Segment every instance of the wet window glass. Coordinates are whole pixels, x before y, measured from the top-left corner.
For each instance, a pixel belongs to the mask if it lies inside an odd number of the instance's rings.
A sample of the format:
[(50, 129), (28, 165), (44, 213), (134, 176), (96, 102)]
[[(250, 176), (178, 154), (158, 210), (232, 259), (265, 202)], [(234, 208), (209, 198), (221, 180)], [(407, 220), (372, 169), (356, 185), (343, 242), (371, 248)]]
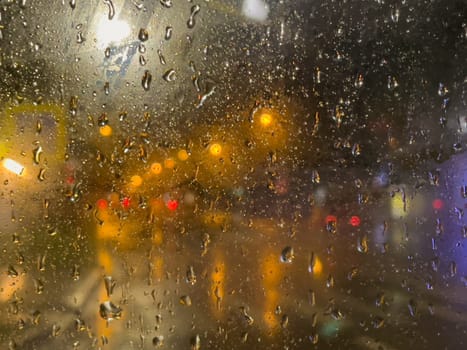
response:
[(406, 349), (467, 349), (467, 220), (467, 108), (467, 3), (462, 0), (95, 0), (0, 0), (0, 333), (1, 349)]

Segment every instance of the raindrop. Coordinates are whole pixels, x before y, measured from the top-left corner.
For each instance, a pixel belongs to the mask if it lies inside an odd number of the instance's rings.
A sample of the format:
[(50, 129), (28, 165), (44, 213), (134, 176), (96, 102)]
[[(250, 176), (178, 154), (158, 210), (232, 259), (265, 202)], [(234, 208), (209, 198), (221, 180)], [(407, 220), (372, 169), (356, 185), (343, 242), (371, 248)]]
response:
[(176, 78), (176, 73), (174, 69), (170, 69), (164, 73), (163, 78), (165, 81), (170, 82), (174, 81)]
[(352, 280), (357, 277), (357, 276), (359, 273), (359, 269), (358, 267), (354, 267), (348, 272), (347, 277), (348, 280)]
[(188, 28), (192, 29), (195, 25), (196, 24), (195, 17), (200, 10), (200, 6), (196, 4), (197, 5), (192, 6), (191, 9), (191, 13), (189, 18), (187, 22), (187, 24)]
[(76, 0), (70, 0), (69, 3), (70, 6), (73, 11), (76, 7)]
[(161, 5), (162, 5), (167, 8), (171, 8), (172, 6), (172, 0), (160, 0)]
[(139, 62), (141, 66), (147, 65), (145, 64), (147, 63), (145, 57), (142, 55), (140, 55), (139, 58)]
[(388, 90), (393, 90), (398, 87), (398, 83), (395, 77), (390, 75), (387, 78), (387, 86)]
[(72, 116), (76, 116), (78, 103), (78, 97), (76, 96), (72, 96), (70, 99), (69, 105), (69, 109), (70, 113)]
[(142, 78), (142, 85), (144, 90), (147, 91), (150, 89), (151, 82), (152, 80), (152, 76), (148, 70), (146, 70)]
[(38, 271), (45, 271), (45, 268), (46, 254), (42, 255), (39, 255), (37, 259), (37, 267)]
[(381, 292), (377, 294), (375, 304), (378, 307), (380, 307), (384, 305), (385, 301), (385, 293), (383, 292)]
[(314, 291), (310, 289), (308, 292), (308, 299), (309, 303), (311, 306), (315, 306), (316, 304), (316, 298), (315, 293)]
[(115, 15), (115, 8), (113, 3), (112, 0), (103, 0), (103, 1), (108, 7), (108, 19), (111, 20), (112, 20)]
[(311, 177), (311, 179), (312, 183), (317, 184), (321, 183), (320, 182), (320, 175), (318, 171), (316, 170), (312, 170)]
[(452, 261), (451, 261), (449, 265), (449, 272), (451, 277), (455, 277), (457, 273), (457, 266), (456, 262)]
[(163, 65), (167, 64), (166, 63), (165, 57), (163, 55), (161, 50), (159, 49), (158, 48), (157, 52), (160, 62)]
[(83, 43), (85, 40), (82, 34), (82, 32), (78, 32), (76, 38), (76, 42), (79, 44)]
[(36, 310), (32, 315), (32, 322), (34, 325), (38, 325), (40, 323), (41, 313), (40, 311)]
[(180, 297), (180, 304), (187, 306), (191, 306), (192, 304), (192, 302), (190, 296), (186, 295), (184, 295)]
[(442, 83), (440, 81), (438, 88), (438, 94), (440, 97), (444, 97), (449, 91), (446, 86)]
[(54, 323), (52, 327), (52, 336), (55, 337), (59, 336), (61, 329), (62, 328), (58, 325)]
[(361, 153), (361, 145), (360, 147), (359, 143), (355, 143), (352, 147), (352, 150), (351, 151), (353, 156), (356, 157), (360, 155)]
[(319, 339), (319, 334), (314, 330), (310, 336), (309, 337), (310, 340), (312, 344), (316, 345), (318, 343)]
[(390, 13), (391, 20), (395, 23), (397, 23), (399, 21), (400, 11), (398, 7), (391, 9), (391, 15)]
[(122, 309), (118, 307), (111, 302), (110, 301), (106, 301), (102, 303), (101, 303), (99, 308), (99, 312), (100, 316), (108, 322), (113, 320), (115, 319), (117, 320), (121, 318), (122, 310)]
[(146, 51), (146, 46), (142, 43), (140, 43), (138, 47), (138, 49), (139, 53), (144, 54)]
[(246, 324), (246, 325), (251, 326), (254, 322), (254, 320), (252, 316), (247, 313), (247, 309), (245, 307), (241, 307), (240, 309), (242, 313), (243, 318)]
[(201, 340), (199, 335), (197, 334), (191, 338), (190, 341), (190, 349), (193, 350), (200, 350), (201, 346)]
[(47, 178), (45, 178), (46, 168), (40, 168), (39, 172), (37, 176), (37, 178), (39, 181), (43, 181)]
[(309, 257), (308, 270), (309, 273), (313, 273), (314, 272), (314, 268), (316, 263), (316, 258), (313, 252), (312, 251)]
[(155, 336), (152, 341), (153, 346), (157, 348), (158, 347), (162, 347), (163, 345), (164, 338), (161, 334), (160, 336)]
[(467, 199), (467, 185), (463, 185), (465, 186), (461, 186), (460, 190), (461, 196), (463, 199)]
[(36, 294), (42, 294), (44, 290), (44, 286), (43, 282), (39, 279), (35, 279), (34, 282), (35, 290)]
[(415, 317), (417, 313), (417, 304), (414, 299), (410, 299), (408, 305), (409, 312), (412, 317)]
[(284, 314), (281, 319), (281, 322), (280, 323), (282, 328), (287, 328), (289, 321), (288, 315)]
[(196, 274), (195, 274), (193, 266), (189, 265), (186, 272), (186, 282), (192, 285), (194, 285), (196, 282)]
[(8, 268), (7, 276), (8, 274), (8, 276), (13, 278), (18, 277), (19, 274), (18, 273), (16, 269), (11, 265), (9, 265)]
[(372, 324), (375, 329), (379, 329), (379, 328), (383, 327), (385, 321), (384, 320), (382, 317), (377, 316), (373, 319)]
[(328, 278), (326, 280), (326, 286), (327, 288), (331, 288), (334, 287), (335, 283), (334, 277), (330, 274), (329, 274)]
[(104, 91), (105, 95), (109, 95), (110, 91), (110, 86), (109, 82), (105, 82), (104, 87)]
[(113, 293), (113, 291), (116, 284), (116, 282), (113, 278), (112, 276), (104, 276), (104, 282), (107, 295), (109, 298)]
[(111, 51), (110, 47), (107, 47), (104, 52), (105, 57), (108, 58), (110, 57)]
[(363, 86), (364, 80), (363, 74), (359, 73), (356, 77), (354, 82), (354, 86), (357, 88), (361, 88)]
[(80, 278), (80, 266), (78, 264), (74, 264), (72, 271), (71, 276), (73, 280), (74, 281), (78, 281)]
[(330, 316), (335, 320), (341, 320), (345, 317), (344, 316), (340, 309), (336, 308), (333, 308), (330, 313)]
[(33, 160), (35, 164), (39, 164), (41, 159), (41, 156), (43, 152), (43, 150), (41, 146), (39, 146), (33, 150)]
[(139, 30), (138, 39), (142, 42), (143, 42), (147, 41), (149, 37), (149, 34), (147, 30), (148, 29), (142, 28)]
[(294, 251), (292, 247), (288, 246), (287, 246), (281, 251), (280, 261), (284, 263), (292, 263), (294, 258)]
[(368, 251), (368, 240), (366, 235), (365, 235), (362, 237), (358, 238), (357, 245), (357, 250), (361, 253), (367, 253)]
[(165, 40), (170, 40), (172, 36), (173, 32), (173, 27), (171, 26), (167, 26), (165, 30), (165, 37), (164, 35)]

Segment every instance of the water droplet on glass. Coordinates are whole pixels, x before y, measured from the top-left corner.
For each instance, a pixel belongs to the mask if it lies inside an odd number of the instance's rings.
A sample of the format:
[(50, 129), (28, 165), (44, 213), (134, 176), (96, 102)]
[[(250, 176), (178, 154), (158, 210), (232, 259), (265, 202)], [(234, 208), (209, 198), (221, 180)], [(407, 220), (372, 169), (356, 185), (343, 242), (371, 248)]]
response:
[(138, 47), (138, 49), (139, 53), (144, 54), (146, 51), (146, 46), (142, 43), (140, 43)]
[(196, 4), (197, 5), (195, 5), (191, 7), (191, 11), (190, 16), (187, 22), (187, 25), (190, 29), (194, 27), (196, 23), (195, 18), (195, 17), (200, 10), (200, 6)]
[(251, 326), (254, 322), (254, 320), (252, 316), (248, 314), (246, 307), (241, 307), (240, 309), (244, 320), (246, 325)]
[(37, 179), (40, 181), (44, 181), (46, 179), (45, 175), (46, 171), (46, 168), (41, 168), (40, 167), (39, 172), (37, 176)]
[(73, 11), (76, 7), (76, 0), (70, 0), (69, 3), (70, 6)]
[(311, 177), (311, 179), (312, 183), (317, 184), (321, 183), (320, 182), (320, 175), (318, 171), (316, 170), (312, 170)]
[(288, 315), (284, 314), (281, 319), (281, 322), (280, 323), (282, 328), (287, 328), (289, 321)]
[(39, 279), (35, 279), (34, 282), (35, 290), (36, 294), (42, 294), (44, 290), (44, 286), (43, 282)]
[(388, 90), (393, 90), (398, 87), (398, 83), (395, 77), (390, 75), (387, 78), (387, 86)]
[(103, 1), (108, 7), (108, 19), (111, 20), (112, 20), (115, 15), (115, 8), (113, 3), (112, 0), (103, 0)]
[(78, 102), (78, 97), (76, 96), (72, 96), (70, 99), (69, 105), (69, 109), (70, 113), (72, 116), (76, 116), (77, 112)]
[(104, 91), (105, 95), (109, 95), (110, 91), (110, 86), (109, 82), (105, 82), (104, 87)]
[(348, 272), (347, 277), (348, 280), (352, 280), (357, 277), (357, 276), (359, 273), (359, 268), (357, 267), (352, 267), (350, 271)]
[(139, 62), (141, 66), (145, 66), (147, 62), (146, 61), (145, 57), (142, 55), (140, 55), (139, 58)]
[(356, 143), (352, 146), (352, 150), (351, 151), (353, 156), (356, 157), (360, 155), (361, 153), (361, 148), (359, 144), (360, 143)]
[(52, 327), (52, 336), (54, 337), (58, 337), (60, 335), (61, 327), (58, 325), (54, 323)]
[(78, 264), (74, 264), (72, 271), (71, 276), (73, 280), (74, 281), (78, 281), (80, 278), (80, 266)]
[(172, 5), (172, 0), (160, 0), (160, 2), (163, 6), (167, 8), (171, 8), (173, 4)]
[(375, 329), (379, 329), (379, 328), (383, 327), (385, 321), (384, 318), (377, 316), (373, 318), (372, 323), (372, 324)]
[(190, 349), (193, 350), (200, 350), (201, 348), (201, 340), (199, 335), (197, 334), (191, 338), (190, 341)]
[(164, 73), (163, 78), (164, 80), (168, 82), (172, 82), (172, 81), (176, 80), (176, 73), (174, 69), (170, 69)]
[(116, 284), (116, 282), (113, 278), (112, 276), (104, 276), (104, 283), (107, 295), (109, 298), (113, 293), (113, 291)]
[(409, 312), (412, 317), (415, 317), (417, 313), (417, 304), (414, 299), (410, 299), (408, 305)]
[(157, 348), (158, 347), (162, 347), (163, 345), (164, 337), (161, 335), (157, 336), (155, 336), (152, 341), (153, 346)]
[(173, 32), (173, 27), (171, 26), (167, 26), (165, 30), (165, 37), (164, 35), (165, 40), (170, 40), (172, 36)]
[(400, 11), (398, 7), (396, 7), (391, 9), (391, 13), (390, 15), (392, 22), (397, 23), (399, 21)]
[(318, 343), (319, 339), (319, 334), (315, 331), (313, 331), (311, 335), (309, 337), (310, 342), (314, 345), (316, 345)]
[(149, 34), (147, 30), (148, 29), (142, 28), (139, 31), (138, 35), (138, 39), (142, 42), (147, 41), (149, 37)]
[(38, 271), (45, 271), (45, 267), (46, 257), (47, 255), (45, 254), (43, 255), (39, 255), (37, 259), (37, 267)]
[(440, 81), (438, 88), (438, 94), (440, 97), (444, 97), (449, 91), (446, 86), (442, 83)]
[(35, 164), (39, 164), (41, 159), (41, 156), (43, 152), (43, 150), (41, 146), (37, 146), (33, 151), (33, 160)]
[(160, 62), (163, 65), (167, 64), (166, 63), (165, 57), (163, 55), (161, 50), (159, 49), (158, 48), (157, 52)]
[(41, 312), (37, 310), (33, 312), (32, 317), (32, 323), (35, 325), (39, 325), (41, 316)]
[(282, 250), (280, 258), (280, 261), (284, 263), (292, 263), (294, 258), (294, 251), (292, 247), (288, 246)]
[(76, 42), (79, 44), (83, 43), (85, 40), (83, 36), (82, 32), (78, 32), (76, 38)]
[(142, 85), (144, 90), (147, 91), (150, 89), (151, 82), (152, 80), (152, 76), (148, 70), (147, 69), (144, 73), (142, 80)]
[(122, 313), (122, 309), (119, 307), (115, 305), (110, 301), (106, 301), (102, 303), (101, 303), (99, 308), (99, 312), (100, 316), (108, 322), (109, 322), (115, 319), (117, 320), (121, 318)]
[(195, 274), (193, 266), (189, 265), (186, 272), (186, 282), (192, 285), (194, 285), (196, 282), (196, 274)]
[(111, 51), (110, 47), (107, 47), (104, 52), (104, 56), (107, 58), (109, 58), (111, 53)]
[(187, 306), (191, 306), (192, 304), (192, 302), (190, 296), (186, 295), (184, 295), (180, 297), (180, 304)]
[(367, 253), (368, 251), (368, 239), (366, 235), (362, 236), (364, 237), (359, 237), (357, 241), (357, 250), (361, 253)]
[(335, 284), (335, 282), (334, 278), (330, 273), (328, 277), (326, 280), (326, 287), (329, 288), (333, 288)]
[(449, 272), (451, 277), (455, 277), (457, 273), (457, 266), (456, 262), (452, 261), (451, 261), (449, 265)]
[(18, 273), (16, 269), (11, 265), (9, 265), (8, 268), (7, 276), (8, 274), (8, 276), (13, 278), (18, 277), (19, 274)]

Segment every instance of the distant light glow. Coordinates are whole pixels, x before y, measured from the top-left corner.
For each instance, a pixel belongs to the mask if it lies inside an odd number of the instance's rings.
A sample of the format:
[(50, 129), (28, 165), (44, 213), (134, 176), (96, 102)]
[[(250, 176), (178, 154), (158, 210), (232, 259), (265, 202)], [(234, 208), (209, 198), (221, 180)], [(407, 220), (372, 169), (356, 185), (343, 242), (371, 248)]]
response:
[(439, 199), (435, 199), (434, 201), (433, 199), (432, 205), (433, 209), (438, 210), (439, 210), (443, 208), (444, 204), (443, 200)]
[(337, 217), (333, 215), (328, 215), (326, 218), (326, 224), (333, 223), (337, 222)]
[(151, 172), (156, 175), (159, 175), (162, 171), (162, 165), (160, 163), (156, 162), (151, 165)]
[(262, 126), (266, 127), (270, 125), (271, 124), (273, 119), (271, 115), (272, 114), (266, 113), (262, 113), (260, 116), (259, 120)]
[(177, 209), (179, 205), (179, 202), (177, 200), (171, 199), (173, 200), (168, 200), (166, 204), (168, 209), (172, 211), (178, 210)]
[(96, 204), (96, 205), (99, 210), (104, 210), (108, 208), (108, 204), (107, 200), (103, 199), (99, 199)]
[(109, 125), (105, 125), (99, 128), (99, 133), (100, 131), (101, 136), (107, 137), (112, 135), (112, 129)]
[(130, 207), (131, 201), (129, 197), (124, 197), (121, 201), (121, 205), (122, 205), (124, 209), (128, 209)]
[(222, 152), (222, 146), (218, 143), (214, 143), (209, 147), (209, 151), (211, 155), (215, 156), (219, 156)]
[(24, 170), (24, 166), (23, 166), (19, 163), (11, 159), (7, 158), (3, 160), (3, 167), (7, 170), (15, 174), (20, 176), (23, 174)]
[(244, 16), (252, 20), (260, 22), (264, 22), (268, 17), (269, 11), (269, 7), (264, 0), (244, 0), (242, 6), (242, 12)]
[(354, 226), (352, 227), (356, 227), (360, 226), (361, 222), (361, 220), (359, 216), (352, 216), (349, 221), (350, 225)]
[(174, 159), (170, 158), (168, 158), (164, 160), (164, 167), (169, 169), (173, 169), (175, 167), (175, 163)]
[(97, 27), (96, 33), (98, 46), (102, 49), (113, 43), (120, 43), (130, 35), (130, 28), (127, 22), (119, 20), (108, 20), (106, 16), (102, 18)]
[(133, 175), (130, 179), (130, 185), (133, 187), (138, 187), (142, 185), (143, 180), (141, 176), (137, 175)]
[(177, 155), (179, 160), (184, 161), (186, 161), (188, 159), (189, 155), (187, 151), (183, 149), (179, 150), (179, 151)]

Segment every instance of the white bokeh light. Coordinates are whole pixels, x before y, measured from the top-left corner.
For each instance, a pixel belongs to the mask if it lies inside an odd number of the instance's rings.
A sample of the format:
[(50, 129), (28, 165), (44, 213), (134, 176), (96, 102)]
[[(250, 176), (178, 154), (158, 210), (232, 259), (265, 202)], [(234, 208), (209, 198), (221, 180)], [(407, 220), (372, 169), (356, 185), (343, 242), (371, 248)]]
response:
[(130, 28), (127, 22), (119, 20), (108, 20), (106, 16), (98, 23), (96, 33), (98, 47), (102, 49), (106, 47), (110, 44), (120, 43), (130, 35)]

